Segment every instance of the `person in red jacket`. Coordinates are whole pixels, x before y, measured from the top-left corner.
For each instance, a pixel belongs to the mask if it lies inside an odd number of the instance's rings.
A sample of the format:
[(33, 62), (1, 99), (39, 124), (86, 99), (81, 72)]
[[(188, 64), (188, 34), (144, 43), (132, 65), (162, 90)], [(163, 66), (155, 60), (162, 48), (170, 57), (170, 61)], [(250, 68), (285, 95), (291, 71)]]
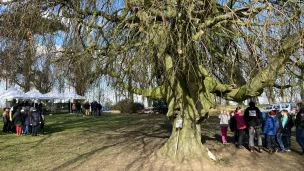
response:
[(244, 119), (244, 117), (242, 113), (241, 112), (241, 107), (237, 107), (234, 114), (234, 118), (236, 119), (237, 123), (237, 127), (239, 135), (238, 140), (238, 148), (240, 149), (244, 148), (243, 144), (243, 140), (246, 134), (246, 133), (245, 129), (247, 128), (246, 123)]

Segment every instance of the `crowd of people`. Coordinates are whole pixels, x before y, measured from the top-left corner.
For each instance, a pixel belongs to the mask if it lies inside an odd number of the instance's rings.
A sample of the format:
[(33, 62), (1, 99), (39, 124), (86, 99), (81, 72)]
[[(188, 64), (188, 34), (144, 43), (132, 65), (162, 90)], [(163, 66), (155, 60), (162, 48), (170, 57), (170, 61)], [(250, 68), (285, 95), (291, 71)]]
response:
[[(271, 110), (269, 113), (261, 112), (254, 102), (250, 102), (249, 107), (245, 109), (244, 114), (242, 114), (241, 107), (237, 107), (236, 110), (230, 113), (226, 110), (222, 111), (220, 115), (219, 114), (222, 140), (223, 144), (227, 144), (227, 136), (228, 128), (230, 128), (231, 132), (234, 132), (234, 142), (237, 148), (241, 149), (244, 148), (244, 143), (248, 143), (248, 148), (251, 152), (255, 151), (262, 152), (264, 148), (266, 152), (273, 153), (280, 152), (282, 153), (291, 151), (291, 129), (296, 125), (296, 140), (300, 146), (302, 150), (301, 155), (304, 155), (304, 107), (303, 103), (297, 103), (297, 110), (295, 120), (293, 120), (292, 115), (286, 110), (279, 111), (275, 110)], [(258, 147), (256, 150), (255, 146), (256, 140)]]
[(32, 103), (28, 102), (24, 102), (16, 103), (16, 101), (11, 102), (13, 103), (11, 108), (4, 108), (2, 117), (3, 121), (3, 128), (2, 132), (9, 133), (15, 133), (19, 136), (24, 135), (30, 135), (35, 136), (40, 135), (44, 135), (44, 127), (45, 121), (44, 112), (42, 108), (42, 104), (35, 105), (35, 108)]
[[(88, 116), (90, 115), (97, 116), (101, 116), (102, 111), (103, 107), (101, 104), (96, 101), (94, 101), (91, 103), (88, 102), (90, 101), (87, 101), (82, 104), (78, 101), (74, 103), (73, 102), (71, 109), (72, 109), (72, 113), (79, 114), (83, 113), (84, 112), (84, 116)], [(84, 108), (84, 111), (83, 110)]]

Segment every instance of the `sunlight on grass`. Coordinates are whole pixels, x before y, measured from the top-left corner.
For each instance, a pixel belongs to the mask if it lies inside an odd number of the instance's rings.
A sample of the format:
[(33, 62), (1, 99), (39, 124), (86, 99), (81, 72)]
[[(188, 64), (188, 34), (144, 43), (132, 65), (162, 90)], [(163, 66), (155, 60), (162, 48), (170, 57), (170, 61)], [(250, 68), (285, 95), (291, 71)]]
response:
[[(45, 135), (43, 136), (33, 137), (29, 135), (19, 137), (14, 134), (0, 134), (0, 170), (14, 170), (18, 167), (18, 170), (28, 170), (32, 168), (43, 169), (49, 170), (54, 167), (59, 166), (66, 161), (82, 156), (79, 162), (86, 159), (86, 153), (99, 149), (106, 144), (104, 139), (109, 134), (115, 134), (116, 130), (128, 125), (142, 125), (148, 122), (154, 124), (164, 119), (164, 117), (159, 117), (157, 118), (150, 115), (127, 115), (119, 114), (103, 113), (101, 117), (88, 117), (78, 116), (71, 114), (65, 114), (46, 116)], [(0, 126), (2, 129), (2, 121)]]

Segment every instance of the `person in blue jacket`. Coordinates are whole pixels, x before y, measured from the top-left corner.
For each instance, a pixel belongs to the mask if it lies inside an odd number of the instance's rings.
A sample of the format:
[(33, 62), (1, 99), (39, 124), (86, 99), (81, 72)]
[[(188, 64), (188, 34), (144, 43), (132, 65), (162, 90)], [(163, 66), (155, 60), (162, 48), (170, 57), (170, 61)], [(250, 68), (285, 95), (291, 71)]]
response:
[(276, 112), (277, 111), (273, 110), (269, 112), (269, 116), (266, 121), (265, 124), (263, 132), (266, 136), (266, 140), (267, 148), (269, 152), (270, 153), (274, 152), (278, 152), (278, 145), (275, 138), (276, 132), (278, 128), (278, 121), (276, 117)]

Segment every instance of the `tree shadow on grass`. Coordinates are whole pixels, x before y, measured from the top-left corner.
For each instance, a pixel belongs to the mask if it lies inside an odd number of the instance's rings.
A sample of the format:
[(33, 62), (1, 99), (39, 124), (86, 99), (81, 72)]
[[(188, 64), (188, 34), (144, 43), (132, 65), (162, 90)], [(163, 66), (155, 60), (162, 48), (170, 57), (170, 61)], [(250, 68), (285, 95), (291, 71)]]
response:
[[(81, 154), (74, 158), (52, 169), (53, 170), (61, 170), (68, 169), (72, 170), (76, 168), (80, 167), (86, 162), (90, 160), (95, 155), (101, 155), (101, 152), (105, 150), (110, 151), (114, 151), (118, 155), (113, 155), (113, 159), (111, 161), (116, 161), (120, 154), (124, 155), (129, 153), (131, 154), (137, 151), (135, 159), (131, 161), (125, 166), (125, 170), (134, 166), (138, 166), (148, 159), (153, 152), (161, 147), (169, 137), (168, 129), (172, 126), (165, 123), (157, 126), (153, 124), (142, 125), (141, 127), (136, 127), (130, 130), (124, 130), (122, 131), (118, 130), (114, 132), (106, 132), (104, 133), (100, 132), (97, 137), (101, 140), (108, 144), (85, 153)], [(160, 143), (154, 143), (158, 141)], [(136, 149), (129, 147), (135, 147)], [(108, 157), (112, 155), (106, 156)]]
[(91, 116), (85, 117), (78, 117), (74, 115), (68, 115), (62, 116), (62, 118), (59, 117), (61, 116), (55, 116), (58, 118), (52, 118), (54, 121), (49, 124), (47, 122), (45, 126), (47, 132), (49, 133), (53, 133), (60, 132), (70, 129), (74, 129), (93, 130), (93, 131), (97, 129), (97, 131), (101, 129), (110, 129), (114, 130), (122, 127), (131, 126), (135, 126), (143, 124), (147, 124), (147, 122), (141, 122), (141, 119), (147, 120), (152, 119), (151, 125), (155, 123), (156, 122), (152, 120), (155, 119), (155, 116), (147, 115), (122, 115), (106, 113), (98, 117)]
[(84, 163), (85, 162), (87, 161), (83, 159), (86, 159), (91, 156), (92, 156), (97, 153), (103, 150), (105, 150), (109, 148), (114, 147), (124, 142), (117, 142), (119, 143), (115, 143), (110, 145), (104, 146), (102, 147), (91, 151), (77, 156), (77, 157), (62, 164), (52, 169), (52, 170), (57, 171), (57, 170), (61, 170), (77, 162), (82, 160), (82, 162), (81, 162), (76, 166), (74, 168)]

